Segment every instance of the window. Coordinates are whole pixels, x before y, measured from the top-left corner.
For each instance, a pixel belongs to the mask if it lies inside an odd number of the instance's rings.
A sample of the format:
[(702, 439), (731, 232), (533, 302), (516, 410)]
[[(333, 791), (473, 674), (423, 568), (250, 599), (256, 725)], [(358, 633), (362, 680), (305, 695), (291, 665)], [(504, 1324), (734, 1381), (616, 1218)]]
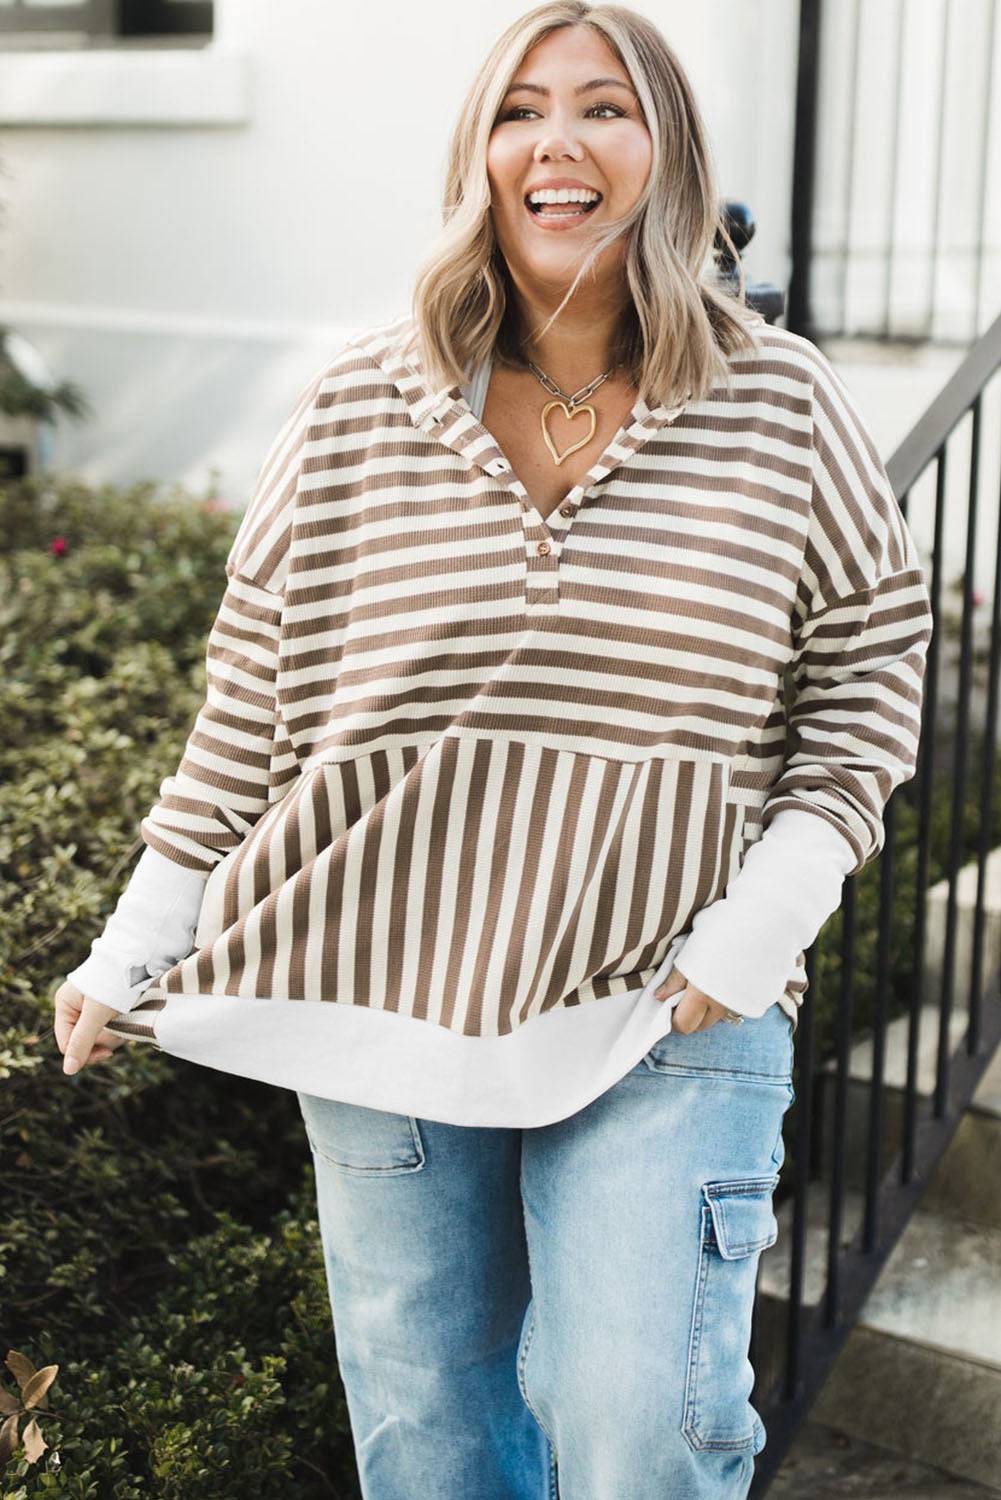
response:
[(162, 40), (177, 45), (202, 45), (212, 39), (213, 5), (210, 0), (0, 0), (0, 48), (102, 47), (138, 40)]

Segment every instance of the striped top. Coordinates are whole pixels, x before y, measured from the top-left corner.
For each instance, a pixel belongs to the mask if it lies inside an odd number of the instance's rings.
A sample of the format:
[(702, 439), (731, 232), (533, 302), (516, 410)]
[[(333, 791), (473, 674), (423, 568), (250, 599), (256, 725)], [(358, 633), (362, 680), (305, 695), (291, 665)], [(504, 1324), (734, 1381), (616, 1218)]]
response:
[[(146, 845), (206, 880), (192, 951), (155, 977), (136, 1005), (108, 1028), (217, 1067), (256, 1026), (271, 1046), (273, 1082), (310, 1089), (307, 1053), (342, 1076), (330, 1097), (427, 1114), (437, 1056), (459, 1072), (475, 1057), (518, 1058), (525, 1077), (570, 1016), (595, 1031), (653, 988), (684, 944), (686, 977), (725, 1004), (754, 1017), (777, 1001), (794, 1020), (807, 984), (802, 950), (792, 961), (780, 993), (754, 994), (754, 950), (738, 895), (749, 852), (781, 809), (811, 814), (835, 832), (855, 873), (882, 848), (885, 800), (915, 769), (931, 609), (918, 555), (874, 445), (839, 375), (809, 340), (760, 323), (756, 350), (730, 359), (730, 383), (675, 409), (641, 402), (567, 499), (544, 519), (460, 389), (430, 390), (418, 356), (403, 353), (409, 316), (356, 335), (307, 385), (271, 448), (226, 563), (227, 584), (207, 645), (208, 690), (179, 765), (140, 826)], [(377, 1087), (378, 1059), (404, 1048), (415, 1064), (412, 1091), (387, 1103)], [(786, 749), (785, 668), (797, 683)]]

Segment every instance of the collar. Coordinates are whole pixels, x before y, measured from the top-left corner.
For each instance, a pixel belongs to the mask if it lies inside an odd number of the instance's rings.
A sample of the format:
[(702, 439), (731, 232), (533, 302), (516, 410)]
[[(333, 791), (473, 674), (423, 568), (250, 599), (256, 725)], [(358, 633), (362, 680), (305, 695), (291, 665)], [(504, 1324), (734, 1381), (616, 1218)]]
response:
[[(374, 360), (394, 384), (406, 403), (408, 412), (415, 426), (431, 434), (490, 472), (499, 472), (508, 466), (503, 454), (468, 406), (458, 385), (434, 389), (429, 388), (419, 350), (404, 352), (413, 326), (412, 314), (407, 313), (390, 322), (348, 339), (351, 346), (360, 348)], [(633, 410), (633, 420), (625, 430), (610, 461), (595, 466), (594, 476), (600, 466), (602, 476), (627, 458), (658, 430), (674, 420), (689, 403), (687, 399), (670, 408), (661, 405), (651, 408), (643, 401), (638, 401)]]
[(412, 315), (407, 313), (388, 324), (382, 325), (348, 340), (349, 345), (360, 348), (372, 358), (392, 381), (403, 396), (410, 416), (415, 426), (430, 431), (437, 429), (453, 414), (462, 399), (459, 385), (434, 390), (429, 387), (419, 351), (404, 353), (413, 325)]

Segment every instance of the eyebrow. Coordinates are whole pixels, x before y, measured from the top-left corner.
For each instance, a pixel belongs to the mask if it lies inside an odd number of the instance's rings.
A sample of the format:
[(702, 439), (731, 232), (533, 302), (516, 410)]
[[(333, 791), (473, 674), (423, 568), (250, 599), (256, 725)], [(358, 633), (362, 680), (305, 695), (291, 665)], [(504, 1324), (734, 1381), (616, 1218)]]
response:
[[(575, 88), (573, 92), (576, 97), (588, 92), (600, 88), (616, 87), (624, 89), (638, 97), (631, 85), (619, 79), (611, 77), (605, 77), (592, 80)], [(511, 92), (521, 90), (548, 97), (551, 92), (546, 86), (525, 82), (513, 82), (506, 92), (504, 98)]]

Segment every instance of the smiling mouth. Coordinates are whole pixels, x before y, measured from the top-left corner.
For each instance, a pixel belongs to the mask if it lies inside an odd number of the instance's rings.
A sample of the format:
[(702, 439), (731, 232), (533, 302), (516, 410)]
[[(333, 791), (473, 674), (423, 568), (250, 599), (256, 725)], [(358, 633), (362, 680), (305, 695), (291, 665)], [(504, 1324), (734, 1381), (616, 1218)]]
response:
[(538, 218), (557, 219), (583, 218), (595, 210), (604, 199), (600, 196), (588, 203), (572, 202), (552, 204), (548, 203), (531, 203), (526, 195), (524, 202), (528, 211)]

